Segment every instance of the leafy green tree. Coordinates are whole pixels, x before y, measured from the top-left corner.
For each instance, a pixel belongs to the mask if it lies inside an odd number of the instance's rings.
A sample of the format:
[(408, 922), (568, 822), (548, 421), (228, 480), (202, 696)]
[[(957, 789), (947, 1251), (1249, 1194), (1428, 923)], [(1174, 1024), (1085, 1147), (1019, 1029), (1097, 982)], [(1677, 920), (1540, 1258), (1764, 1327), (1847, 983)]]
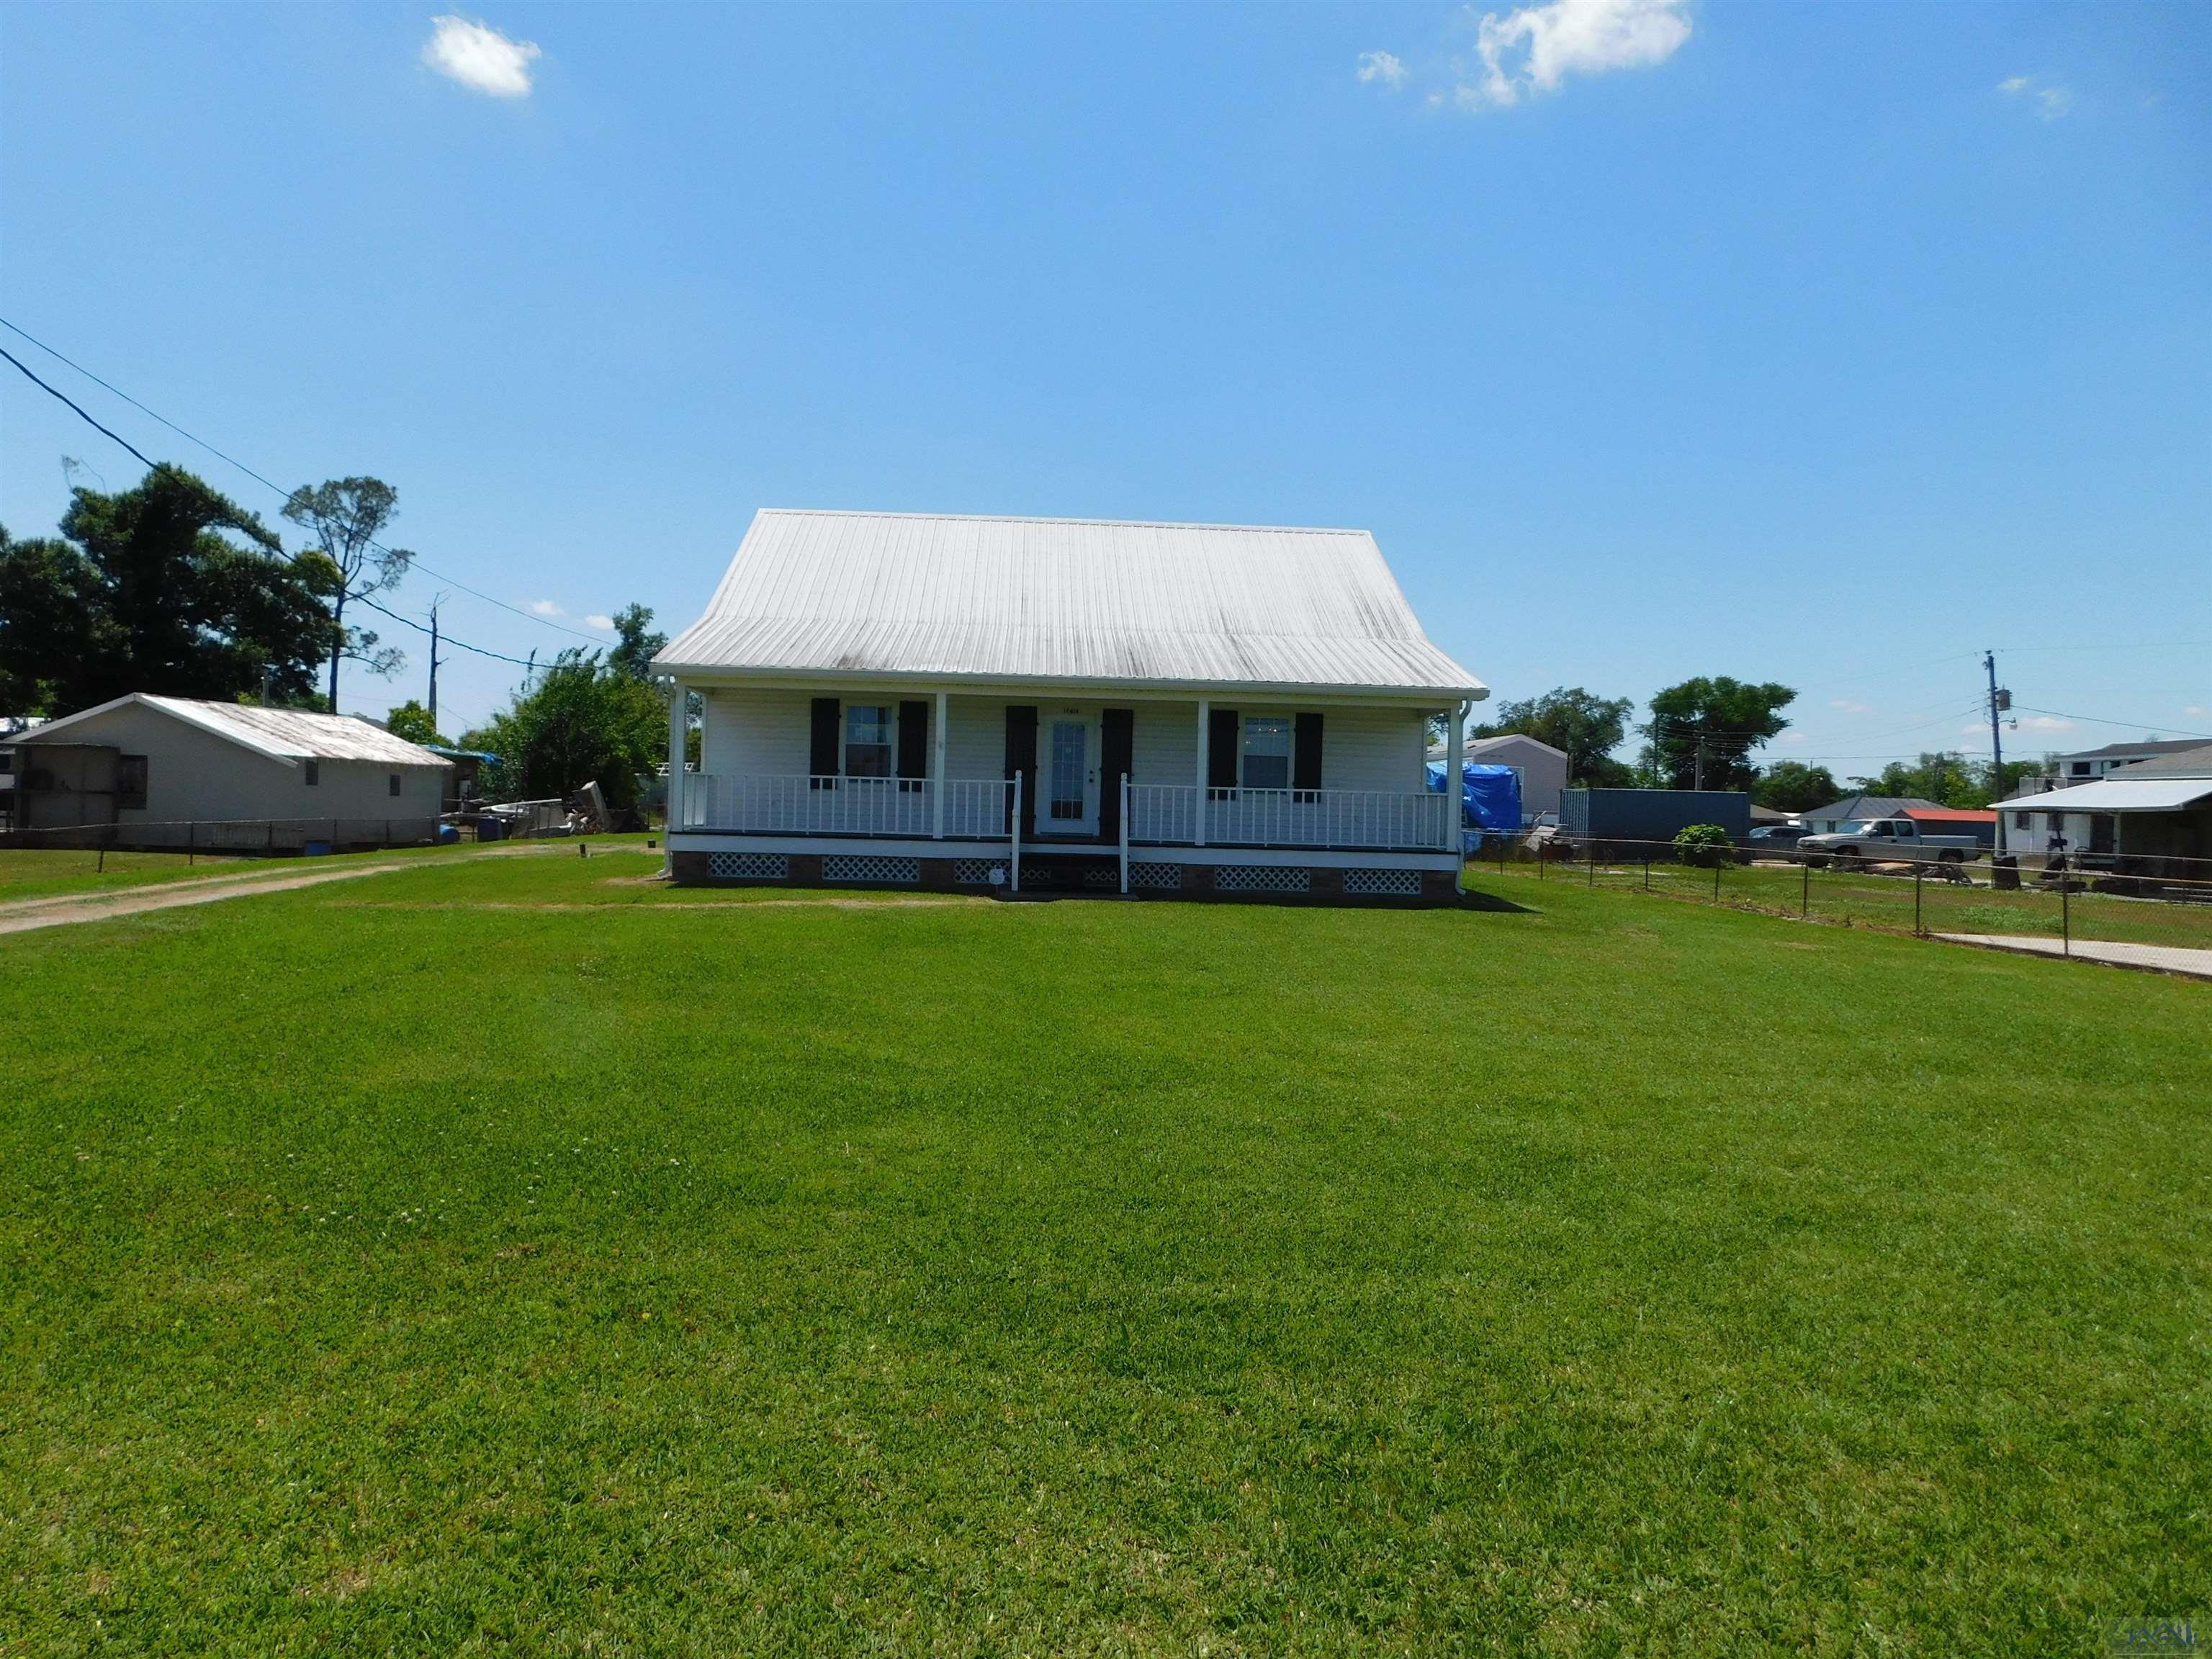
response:
[(2040, 769), (2033, 762), (2007, 763), (2002, 788), (1994, 787), (1991, 769), (1987, 762), (1970, 762), (1959, 751), (1923, 752), (1914, 763), (1893, 762), (1874, 776), (1853, 779), (1853, 785), (1866, 793), (1899, 796), (1916, 796), (1949, 807), (1969, 811), (1984, 808)]
[(1752, 791), (1754, 803), (1783, 812), (1801, 813), (1837, 800), (1843, 793), (1827, 768), (1786, 759), (1769, 766), (1760, 772)]
[(612, 667), (597, 652), (575, 649), (563, 652), (535, 684), (519, 690), (510, 708), (463, 739), (467, 747), (486, 749), (500, 757), (497, 786), (501, 793), (529, 799), (571, 794), (588, 781), (596, 781), (611, 809), (619, 812), (635, 805), (638, 779), (659, 762), (666, 741), (667, 702), (658, 690)]
[(651, 659), (669, 641), (666, 633), (649, 630), (654, 611), (634, 603), (615, 614), (612, 620), (619, 641), (608, 654), (608, 666), (641, 684), (651, 680)]
[(277, 538), (258, 519), (183, 469), (161, 464), (131, 489), (110, 494), (76, 488), (57, 538), (15, 541), (0, 531), (0, 702), (12, 713), (64, 714), (135, 691), (230, 702), (252, 696), (279, 703), (311, 694), (316, 666), (331, 647), (331, 624), (326, 605), (329, 568), (319, 556), (286, 562)]
[(1626, 781), (1628, 769), (1610, 757), (1625, 738), (1627, 721), (1635, 707), (1632, 699), (1604, 699), (1577, 687), (1556, 689), (1534, 698), (1501, 702), (1491, 720), (1471, 729), (1469, 736), (1487, 737), (1516, 734), (1529, 736), (1568, 755), (1570, 781), (1608, 787)]
[(386, 728), (394, 735), (411, 743), (450, 746), (445, 738), (437, 732), (434, 722), (425, 707), (419, 701), (411, 699), (390, 710), (386, 723)]
[(405, 664), (404, 654), (393, 647), (380, 647), (376, 632), (347, 625), (344, 614), (349, 602), (367, 599), (398, 584), (416, 556), (411, 551), (386, 547), (377, 539), (398, 511), (397, 490), (374, 477), (349, 477), (295, 489), (283, 510), (284, 517), (307, 530), (336, 575), (329, 586), (329, 602), (337, 635), (329, 654), (327, 699), (330, 710), (337, 712), (339, 668), (343, 660), (354, 659), (378, 676), (388, 678)]
[(1751, 751), (1778, 734), (1790, 723), (1779, 712), (1796, 696), (1793, 689), (1777, 684), (1748, 684), (1725, 676), (1694, 678), (1664, 689), (1650, 699), (1650, 720), (1643, 727), (1649, 741), (1650, 769), (1662, 787), (1693, 788), (1700, 774), (1706, 789), (1750, 790), (1759, 775), (1748, 758)]

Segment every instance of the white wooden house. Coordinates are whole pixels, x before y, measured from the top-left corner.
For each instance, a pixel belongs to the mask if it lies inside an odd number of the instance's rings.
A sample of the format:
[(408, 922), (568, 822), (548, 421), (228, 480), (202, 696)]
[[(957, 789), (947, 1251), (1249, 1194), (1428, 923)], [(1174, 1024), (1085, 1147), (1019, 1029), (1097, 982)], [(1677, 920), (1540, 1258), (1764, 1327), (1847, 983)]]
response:
[[(1456, 896), (1459, 802), (1425, 787), (1428, 723), (1440, 718), (1458, 747), (1467, 706), (1487, 690), (1425, 637), (1370, 534), (1352, 531), (766, 509), (757, 514), (705, 614), (661, 651), (654, 666), (672, 679), (670, 870), (676, 880), (841, 883), (973, 890), (1093, 889), (1168, 895), (1440, 902)], [(702, 695), (702, 769), (684, 771), (685, 690)]]

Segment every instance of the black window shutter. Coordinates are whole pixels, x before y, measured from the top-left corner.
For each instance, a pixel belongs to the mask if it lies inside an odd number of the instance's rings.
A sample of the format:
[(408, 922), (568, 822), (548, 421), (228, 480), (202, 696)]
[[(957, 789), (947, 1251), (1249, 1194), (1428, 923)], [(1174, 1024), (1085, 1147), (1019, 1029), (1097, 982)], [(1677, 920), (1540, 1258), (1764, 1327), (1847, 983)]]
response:
[(1235, 788), (1237, 780), (1241, 723), (1237, 711), (1215, 708), (1211, 711), (1208, 746), (1208, 784), (1210, 788), (1223, 789)]
[(834, 696), (812, 698), (809, 769), (813, 788), (835, 788), (834, 778), (838, 772), (838, 732), (841, 701)]
[(897, 735), (896, 775), (902, 780), (920, 780), (928, 775), (930, 705), (926, 700), (902, 701), (899, 705)]
[(1133, 710), (1109, 708), (1103, 710), (1101, 732), (1101, 774), (1100, 840), (1109, 842), (1118, 842), (1121, 830), (1121, 778), (1133, 770)]
[(1323, 737), (1323, 715), (1318, 712), (1304, 712), (1295, 714), (1293, 736), (1292, 788), (1297, 791), (1316, 792), (1322, 787)]
[[(1036, 757), (1037, 709), (1036, 706), (1009, 706), (1006, 712), (1006, 776), (1010, 781), (1018, 776), (1023, 779), (1024, 834), (1034, 836)], [(1012, 791), (1008, 792), (1008, 828), (1012, 829)]]

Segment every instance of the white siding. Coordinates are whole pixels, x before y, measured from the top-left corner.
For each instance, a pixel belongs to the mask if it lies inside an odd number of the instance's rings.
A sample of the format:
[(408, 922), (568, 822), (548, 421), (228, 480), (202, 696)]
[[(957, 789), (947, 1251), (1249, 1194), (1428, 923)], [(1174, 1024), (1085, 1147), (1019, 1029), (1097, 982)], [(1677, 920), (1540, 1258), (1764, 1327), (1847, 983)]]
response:
[[(804, 690), (719, 689), (705, 692), (704, 770), (718, 775), (799, 776), (809, 769), (811, 693)], [(1323, 788), (1412, 792), (1424, 788), (1427, 712), (1419, 709), (1336, 708), (1323, 711)], [(1109, 706), (1133, 709), (1133, 781), (1151, 784), (1191, 784), (1196, 781), (1198, 714), (1197, 703), (1145, 702), (1079, 703), (1041, 696), (1033, 701), (1042, 720), (1068, 707), (1093, 716)], [(945, 769), (951, 779), (995, 779), (1004, 776), (1006, 710), (1016, 699), (954, 695), (950, 698)], [(1296, 715), (1296, 705), (1238, 702), (1237, 714)], [(879, 690), (841, 695), (841, 702), (899, 701)]]

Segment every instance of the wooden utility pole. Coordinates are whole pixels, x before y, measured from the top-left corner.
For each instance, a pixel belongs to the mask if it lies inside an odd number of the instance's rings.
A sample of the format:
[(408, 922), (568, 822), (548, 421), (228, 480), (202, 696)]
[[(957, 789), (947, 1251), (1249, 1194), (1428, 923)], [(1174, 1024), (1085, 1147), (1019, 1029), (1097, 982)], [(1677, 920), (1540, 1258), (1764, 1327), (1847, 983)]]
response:
[(1991, 796), (1993, 804), (2001, 804), (2006, 796), (2000, 730), (2000, 715), (2009, 705), (2009, 693), (1998, 688), (1996, 679), (1993, 649), (1984, 653), (1989, 683), (1988, 699), (1993, 764)]

